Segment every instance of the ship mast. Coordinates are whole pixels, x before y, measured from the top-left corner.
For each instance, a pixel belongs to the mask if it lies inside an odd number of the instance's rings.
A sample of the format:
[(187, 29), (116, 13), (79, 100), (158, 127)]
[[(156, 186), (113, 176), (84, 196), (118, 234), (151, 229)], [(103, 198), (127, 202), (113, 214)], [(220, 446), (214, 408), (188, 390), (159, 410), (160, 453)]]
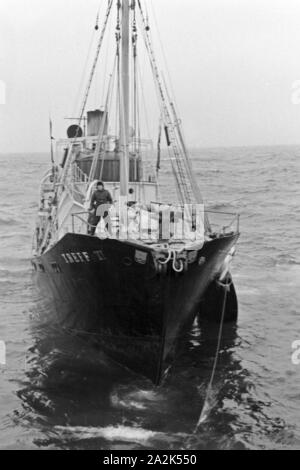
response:
[(120, 117), (120, 147), (121, 151), (120, 160), (120, 196), (124, 197), (128, 197), (129, 152), (129, 92), (130, 88), (129, 77), (129, 46), (130, 42), (129, 25), (129, 17), (130, 11), (129, 0), (122, 0), (122, 18), (121, 41), (121, 82)]

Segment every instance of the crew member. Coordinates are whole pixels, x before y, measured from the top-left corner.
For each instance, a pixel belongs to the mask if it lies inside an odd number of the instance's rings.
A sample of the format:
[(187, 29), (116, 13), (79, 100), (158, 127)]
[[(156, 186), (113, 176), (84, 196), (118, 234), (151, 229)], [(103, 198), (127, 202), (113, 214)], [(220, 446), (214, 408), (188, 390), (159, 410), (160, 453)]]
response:
[(111, 195), (109, 191), (105, 190), (104, 185), (100, 180), (97, 184), (97, 188), (92, 195), (89, 212), (90, 212), (88, 222), (88, 235), (94, 235), (97, 226), (102, 216), (105, 222), (105, 226), (109, 233), (111, 233), (111, 223), (109, 215), (109, 206), (113, 203)]

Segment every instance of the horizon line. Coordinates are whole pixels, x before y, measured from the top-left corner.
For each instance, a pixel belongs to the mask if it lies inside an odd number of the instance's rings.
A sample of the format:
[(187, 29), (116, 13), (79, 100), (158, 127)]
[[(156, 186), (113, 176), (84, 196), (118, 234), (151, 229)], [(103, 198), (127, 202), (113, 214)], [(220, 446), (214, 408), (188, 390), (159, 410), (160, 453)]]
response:
[[(203, 149), (203, 150), (210, 149), (208, 150), (217, 149), (227, 149), (242, 148), (275, 147), (295, 147), (300, 146), (300, 141), (299, 143), (287, 144), (257, 144), (231, 145), (221, 146), (223, 145), (211, 146), (206, 146), (194, 145), (188, 146), (188, 150)], [(27, 150), (25, 151), (14, 151), (10, 152), (6, 151), (0, 151), (0, 155), (15, 155), (36, 154), (42, 154), (47, 155), (51, 153), (45, 150), (33, 151)], [(164, 148), (161, 150), (165, 150), (168, 148)]]

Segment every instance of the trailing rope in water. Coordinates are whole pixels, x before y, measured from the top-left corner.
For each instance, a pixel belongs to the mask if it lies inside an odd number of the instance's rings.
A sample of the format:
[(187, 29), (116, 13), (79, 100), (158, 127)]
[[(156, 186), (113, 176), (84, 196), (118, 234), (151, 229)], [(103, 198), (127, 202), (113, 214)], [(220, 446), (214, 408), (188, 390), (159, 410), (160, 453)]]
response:
[(194, 432), (195, 433), (197, 432), (200, 426), (206, 419), (208, 415), (209, 411), (209, 403), (211, 402), (210, 397), (212, 390), (212, 386), (217, 366), (217, 363), (219, 355), (221, 343), (224, 322), (227, 297), (228, 292), (232, 283), (231, 277), (228, 283), (220, 281), (221, 280), (217, 281), (219, 285), (224, 287), (224, 294), (220, 324), (219, 328), (217, 345), (216, 350), (212, 371), (209, 383), (206, 391), (204, 403), (196, 426)]

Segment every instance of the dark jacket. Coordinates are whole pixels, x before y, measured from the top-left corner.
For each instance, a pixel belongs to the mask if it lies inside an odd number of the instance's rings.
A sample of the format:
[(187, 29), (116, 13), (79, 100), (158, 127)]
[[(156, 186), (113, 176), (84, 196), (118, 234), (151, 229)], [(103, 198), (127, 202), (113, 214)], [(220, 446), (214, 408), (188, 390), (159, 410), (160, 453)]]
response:
[(92, 208), (96, 208), (100, 205), (110, 203), (108, 204), (112, 204), (112, 198), (110, 194), (107, 190), (103, 189), (104, 190), (96, 190), (93, 194), (91, 199), (91, 203), (90, 206), (92, 210)]

